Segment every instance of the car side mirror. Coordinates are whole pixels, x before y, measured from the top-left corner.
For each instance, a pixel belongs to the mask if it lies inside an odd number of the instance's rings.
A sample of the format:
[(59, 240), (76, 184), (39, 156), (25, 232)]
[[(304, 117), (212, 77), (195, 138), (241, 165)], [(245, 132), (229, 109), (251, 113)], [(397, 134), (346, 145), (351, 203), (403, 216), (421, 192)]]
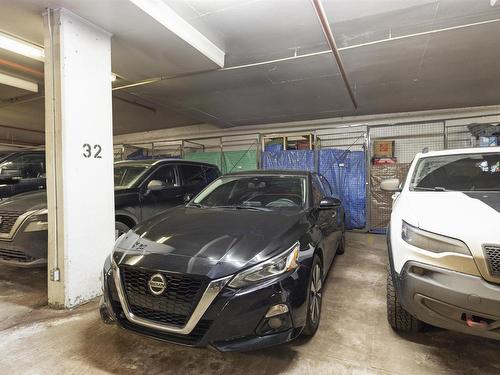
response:
[(193, 194), (188, 193), (184, 195), (183, 200), (185, 204), (186, 202), (186, 204), (190, 202), (193, 198)]
[(401, 192), (400, 181), (399, 179), (386, 179), (381, 182), (380, 187), (381, 190), (391, 192)]
[(324, 197), (320, 202), (319, 208), (323, 210), (324, 209), (333, 209), (341, 206), (341, 202), (339, 199), (331, 197)]
[(166, 189), (168, 187), (166, 183), (162, 181), (158, 180), (152, 180), (148, 183), (147, 187), (147, 191), (158, 191)]

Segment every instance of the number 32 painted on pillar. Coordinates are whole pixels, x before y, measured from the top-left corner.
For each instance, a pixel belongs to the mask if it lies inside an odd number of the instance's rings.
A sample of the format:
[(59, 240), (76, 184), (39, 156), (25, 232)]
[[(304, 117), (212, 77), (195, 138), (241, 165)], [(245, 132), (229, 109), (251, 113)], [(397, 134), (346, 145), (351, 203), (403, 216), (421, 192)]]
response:
[[(91, 158), (92, 156), (97, 159), (103, 158), (102, 157), (100, 154), (102, 150), (101, 145), (97, 144), (93, 145), (93, 147), (89, 144), (86, 143), (82, 145), (84, 150), (83, 155), (86, 158)], [(94, 152), (91, 151), (94, 150)]]

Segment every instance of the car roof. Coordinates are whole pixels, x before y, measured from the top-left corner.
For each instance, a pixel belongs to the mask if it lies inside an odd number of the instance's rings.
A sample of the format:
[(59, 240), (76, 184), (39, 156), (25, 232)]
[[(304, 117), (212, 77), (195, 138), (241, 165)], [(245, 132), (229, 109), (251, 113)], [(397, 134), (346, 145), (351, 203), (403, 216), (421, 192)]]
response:
[(437, 156), (456, 155), (466, 154), (487, 153), (500, 153), (500, 147), (481, 147), (471, 148), (453, 149), (437, 151), (423, 152), (417, 154), (416, 157), (421, 158)]
[(172, 163), (181, 164), (201, 165), (211, 167), (217, 168), (217, 166), (212, 164), (201, 162), (196, 161), (192, 161), (176, 158), (165, 158), (163, 159), (151, 159), (131, 160), (127, 160), (119, 161), (115, 162), (115, 165), (122, 165), (143, 166), (147, 166)]
[(276, 170), (271, 169), (267, 170), (259, 170), (241, 171), (225, 174), (228, 175), (235, 176), (242, 175), (240, 176), (247, 175), (278, 175), (301, 176), (309, 176), (313, 173), (312, 172), (300, 170)]

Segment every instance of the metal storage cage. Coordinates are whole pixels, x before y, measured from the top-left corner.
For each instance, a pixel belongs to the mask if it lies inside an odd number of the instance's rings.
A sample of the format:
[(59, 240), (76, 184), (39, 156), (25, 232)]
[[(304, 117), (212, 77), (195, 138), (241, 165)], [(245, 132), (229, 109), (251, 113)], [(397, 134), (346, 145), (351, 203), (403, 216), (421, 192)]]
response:
[[(406, 177), (409, 167), (416, 154), (425, 149), (432, 151), (445, 149), (445, 122), (430, 122), (428, 123), (415, 123), (392, 125), (373, 126), (369, 128), (369, 148), (370, 152), (369, 165), (369, 187), (368, 191), (369, 201), (368, 209), (369, 231), (384, 233), (389, 222), (392, 208), (392, 193), (381, 191), (380, 186), (381, 181), (388, 178), (399, 178), (402, 182)], [(388, 160), (376, 160), (374, 153), (374, 142), (379, 140), (393, 141), (393, 157), (384, 158)], [(380, 165), (375, 163), (381, 161)]]
[(222, 164), (222, 173), (228, 173), (249, 170), (254, 170), (260, 167), (260, 134), (254, 134), (252, 135), (244, 135), (224, 137), (221, 138)]

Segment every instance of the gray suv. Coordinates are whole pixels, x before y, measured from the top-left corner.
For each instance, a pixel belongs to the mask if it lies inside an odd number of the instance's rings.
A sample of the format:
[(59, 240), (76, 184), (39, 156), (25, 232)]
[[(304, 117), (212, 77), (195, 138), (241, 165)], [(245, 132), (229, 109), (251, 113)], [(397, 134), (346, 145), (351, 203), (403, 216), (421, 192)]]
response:
[[(169, 208), (182, 204), (200, 191), (212, 181), (220, 176), (220, 170), (213, 165), (176, 159), (124, 161), (115, 163), (114, 170), (115, 198), (115, 236), (117, 237), (139, 223)], [(0, 263), (26, 267), (35, 266), (46, 263), (47, 253), (47, 215), (46, 192), (42, 191), (20, 194), (0, 202)]]

